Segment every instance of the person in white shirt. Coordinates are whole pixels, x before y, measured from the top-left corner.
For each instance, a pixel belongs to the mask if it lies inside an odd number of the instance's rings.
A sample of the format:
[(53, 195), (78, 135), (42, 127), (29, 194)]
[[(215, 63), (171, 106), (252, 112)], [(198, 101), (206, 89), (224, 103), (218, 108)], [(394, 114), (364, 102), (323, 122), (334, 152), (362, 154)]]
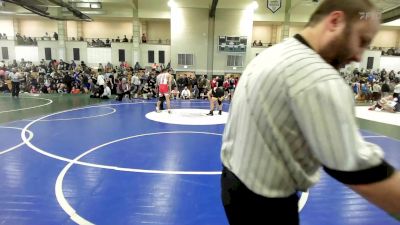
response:
[(132, 76), (131, 81), (131, 92), (134, 96), (134, 98), (137, 98), (137, 93), (139, 90), (139, 88), (141, 83), (137, 73), (136, 73)]
[(104, 91), (105, 81), (104, 76), (101, 74), (100, 73), (97, 77), (97, 84), (99, 87), (99, 93), (100, 97), (102, 95)]
[(186, 86), (183, 91), (182, 89), (181, 95), (182, 99), (190, 99), (190, 92), (188, 88)]
[(20, 88), (20, 84), (21, 74), (16, 70), (18, 69), (14, 68), (13, 67), (12, 72), (9, 73), (9, 76), (11, 80), (12, 84), (12, 97), (19, 97)]
[(103, 94), (101, 96), (102, 99), (109, 99), (111, 96), (111, 90), (109, 86), (105, 86)]
[(399, 98), (400, 90), (400, 78), (395, 77), (397, 78), (395, 78), (395, 83), (393, 97), (395, 98)]

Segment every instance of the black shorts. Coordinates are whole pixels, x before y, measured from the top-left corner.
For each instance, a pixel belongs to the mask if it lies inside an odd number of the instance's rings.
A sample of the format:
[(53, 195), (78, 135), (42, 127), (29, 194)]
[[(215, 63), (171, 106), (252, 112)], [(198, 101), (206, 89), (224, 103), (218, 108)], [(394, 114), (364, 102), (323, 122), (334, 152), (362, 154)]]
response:
[(223, 88), (218, 87), (218, 88), (212, 90), (212, 97), (216, 98), (220, 98), (224, 96), (224, 92)]
[(398, 102), (394, 107), (394, 111), (396, 112), (400, 112), (400, 103)]

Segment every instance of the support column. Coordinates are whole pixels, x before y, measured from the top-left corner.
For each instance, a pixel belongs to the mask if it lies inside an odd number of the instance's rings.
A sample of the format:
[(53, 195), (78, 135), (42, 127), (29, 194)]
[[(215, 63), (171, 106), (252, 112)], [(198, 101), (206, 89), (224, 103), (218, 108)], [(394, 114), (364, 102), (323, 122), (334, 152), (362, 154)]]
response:
[(138, 62), (143, 65), (144, 62), (140, 62), (140, 47), (139, 43), (141, 42), (140, 27), (140, 22), (138, 16), (138, 11), (137, 9), (133, 9), (133, 34), (132, 32), (133, 37), (132, 56), (132, 63), (131, 61), (132, 67)]
[(78, 21), (77, 24), (77, 40), (80, 40), (80, 37), (83, 37), (83, 23), (82, 21)]
[(215, 21), (215, 17), (211, 17), (213, 18), (209, 18), (208, 31), (208, 45), (207, 64), (207, 76), (211, 81), (212, 77), (214, 68), (214, 41)]
[(291, 0), (286, 0), (285, 3), (285, 19), (284, 23), (282, 27), (282, 32), (281, 39), (282, 39), (281, 41), (289, 37), (290, 21), (290, 16)]
[(400, 48), (400, 30), (397, 31), (397, 35), (396, 46), (394, 47), (399, 48)]
[[(59, 59), (61, 59), (64, 61), (66, 61), (66, 46), (65, 42), (68, 36), (67, 33), (67, 22), (65, 21), (59, 21), (57, 22), (58, 28), (58, 53)], [(50, 33), (49, 35), (51, 35)]]
[(18, 19), (17, 18), (13, 18), (13, 23), (14, 37), (13, 35), (12, 39), (15, 39), (16, 34), (21, 32), (20, 28), (20, 24)]
[(277, 43), (277, 39), (278, 33), (277, 35), (278, 31), (278, 26), (276, 25), (272, 25), (271, 30), (271, 36), (270, 41), (272, 44), (276, 44)]
[(147, 22), (142, 22), (141, 25), (140, 32), (141, 30), (140, 35), (144, 33), (146, 36), (148, 41), (149, 39), (149, 38), (147, 30)]

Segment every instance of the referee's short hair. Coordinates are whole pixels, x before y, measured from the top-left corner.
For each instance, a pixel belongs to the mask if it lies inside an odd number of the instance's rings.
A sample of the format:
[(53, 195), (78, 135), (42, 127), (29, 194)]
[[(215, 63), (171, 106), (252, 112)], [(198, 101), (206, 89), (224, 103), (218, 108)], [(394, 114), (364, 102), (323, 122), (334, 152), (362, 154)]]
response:
[(309, 23), (305, 26), (309, 27), (313, 27), (321, 21), (327, 16), (331, 13), (335, 11), (340, 11), (344, 12), (346, 19), (347, 23), (351, 22), (372, 16), (372, 13), (378, 13), (375, 5), (369, 0), (324, 0), (317, 8), (310, 18)]

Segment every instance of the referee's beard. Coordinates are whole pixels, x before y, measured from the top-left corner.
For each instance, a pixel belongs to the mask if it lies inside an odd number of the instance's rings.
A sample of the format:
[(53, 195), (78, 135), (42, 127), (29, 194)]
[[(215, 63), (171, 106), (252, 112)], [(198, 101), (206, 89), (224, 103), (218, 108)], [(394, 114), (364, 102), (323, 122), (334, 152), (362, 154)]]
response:
[(320, 54), (322, 58), (323, 58), (331, 65), (337, 70), (349, 63), (352, 61), (350, 59), (352, 55), (352, 48), (348, 45), (350, 45), (349, 40), (351, 33), (351, 26), (347, 25), (346, 26), (341, 35), (340, 35), (324, 48), (320, 50)]

